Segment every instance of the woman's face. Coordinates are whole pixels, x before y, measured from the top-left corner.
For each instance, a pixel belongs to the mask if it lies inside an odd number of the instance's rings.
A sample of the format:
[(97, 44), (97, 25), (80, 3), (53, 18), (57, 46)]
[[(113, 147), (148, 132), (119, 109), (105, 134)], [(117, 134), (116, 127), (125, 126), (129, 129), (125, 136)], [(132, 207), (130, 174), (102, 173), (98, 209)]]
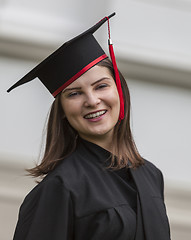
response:
[(65, 114), (70, 124), (79, 134), (83, 138), (89, 141), (95, 140), (96, 139), (107, 138), (111, 139), (114, 127), (118, 121), (119, 114), (120, 108), (120, 103), (117, 89), (113, 78), (109, 70), (105, 67), (98, 66), (94, 66), (71, 84), (63, 90), (61, 97), (61, 103)]

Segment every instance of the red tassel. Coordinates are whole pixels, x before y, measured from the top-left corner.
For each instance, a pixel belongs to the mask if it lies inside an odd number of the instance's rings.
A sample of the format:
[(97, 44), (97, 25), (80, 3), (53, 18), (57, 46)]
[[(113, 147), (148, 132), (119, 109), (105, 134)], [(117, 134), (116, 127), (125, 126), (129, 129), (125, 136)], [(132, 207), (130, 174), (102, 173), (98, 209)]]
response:
[(123, 93), (122, 91), (120, 78), (116, 62), (114, 53), (113, 46), (112, 44), (109, 44), (109, 48), (110, 56), (112, 61), (115, 74), (115, 78), (118, 92), (120, 101), (120, 108), (119, 121), (123, 120), (124, 118), (124, 102)]
[(124, 100), (121, 84), (121, 82), (118, 70), (116, 61), (113, 47), (110, 37), (110, 30), (109, 23), (109, 19), (107, 16), (108, 22), (108, 26), (109, 42), (108, 40), (109, 48), (110, 55), (112, 62), (113, 66), (115, 75), (115, 79), (118, 92), (120, 101), (120, 106), (119, 121), (123, 120), (124, 118)]

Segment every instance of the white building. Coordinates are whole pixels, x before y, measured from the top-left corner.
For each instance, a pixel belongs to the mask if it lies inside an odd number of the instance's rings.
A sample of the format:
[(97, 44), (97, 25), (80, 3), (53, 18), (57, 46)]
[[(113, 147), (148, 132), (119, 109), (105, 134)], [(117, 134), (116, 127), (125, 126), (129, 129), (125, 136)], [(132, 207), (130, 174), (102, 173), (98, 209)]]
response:
[[(33, 180), (25, 176), (24, 168), (32, 166), (37, 159), (41, 141), (42, 131), (49, 107), (53, 99), (37, 79), (7, 94), (6, 90), (30, 70), (39, 62), (63, 43), (85, 30), (103, 17), (115, 11), (117, 15), (110, 20), (112, 38), (119, 68), (126, 78), (130, 88), (132, 100), (132, 126), (135, 139), (139, 150), (143, 157), (151, 161), (159, 167), (164, 174), (166, 190), (166, 203), (170, 221), (173, 240), (187, 240), (191, 234), (191, 159), (190, 155), (191, 143), (191, 33), (191, 0), (104, 0), (90, 1), (86, 0), (76, 1), (46, 0), (34, 1), (18, 0), (0, 0), (0, 103), (1, 109), (0, 146), (0, 235), (2, 240), (7, 240), (12, 238), (17, 219), (18, 209), (24, 197), (35, 184)], [(95, 34), (107, 52), (107, 24)]]

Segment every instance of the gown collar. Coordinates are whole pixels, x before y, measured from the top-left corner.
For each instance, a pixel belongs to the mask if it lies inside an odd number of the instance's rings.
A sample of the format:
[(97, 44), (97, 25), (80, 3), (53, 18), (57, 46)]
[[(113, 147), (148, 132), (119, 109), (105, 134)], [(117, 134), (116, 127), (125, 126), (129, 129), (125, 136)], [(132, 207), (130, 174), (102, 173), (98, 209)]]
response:
[(108, 165), (109, 159), (110, 161), (112, 155), (111, 152), (110, 152), (102, 147), (94, 143), (88, 141), (80, 137), (78, 137), (77, 144), (77, 149), (81, 149), (79, 150), (84, 154), (92, 155), (96, 160), (97, 161), (101, 163), (107, 163)]

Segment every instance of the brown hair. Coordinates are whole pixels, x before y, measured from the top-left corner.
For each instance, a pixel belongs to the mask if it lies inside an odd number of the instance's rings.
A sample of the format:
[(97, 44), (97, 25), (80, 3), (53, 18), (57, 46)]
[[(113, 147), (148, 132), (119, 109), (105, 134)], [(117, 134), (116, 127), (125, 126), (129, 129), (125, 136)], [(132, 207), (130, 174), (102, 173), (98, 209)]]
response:
[[(51, 171), (68, 155), (73, 152), (76, 147), (76, 143), (78, 135), (77, 131), (71, 127), (66, 117), (64, 117), (64, 112), (62, 108), (60, 99), (61, 95), (60, 93), (56, 98), (51, 107), (47, 126), (46, 141), (44, 155), (40, 164), (33, 168), (27, 170), (29, 174), (35, 177), (42, 177)], [(130, 95), (128, 87), (126, 82), (124, 78), (120, 72), (119, 72), (124, 98), (124, 108), (125, 116), (123, 120), (119, 123), (117, 123), (114, 129), (112, 156), (111, 160), (110, 167), (117, 169), (128, 166), (129, 160), (131, 163), (131, 167), (137, 167), (142, 164), (143, 164), (143, 160), (138, 151), (134, 142), (130, 127)], [(108, 68), (112, 75), (115, 80), (113, 66), (109, 59), (105, 59), (97, 64), (99, 66)]]

